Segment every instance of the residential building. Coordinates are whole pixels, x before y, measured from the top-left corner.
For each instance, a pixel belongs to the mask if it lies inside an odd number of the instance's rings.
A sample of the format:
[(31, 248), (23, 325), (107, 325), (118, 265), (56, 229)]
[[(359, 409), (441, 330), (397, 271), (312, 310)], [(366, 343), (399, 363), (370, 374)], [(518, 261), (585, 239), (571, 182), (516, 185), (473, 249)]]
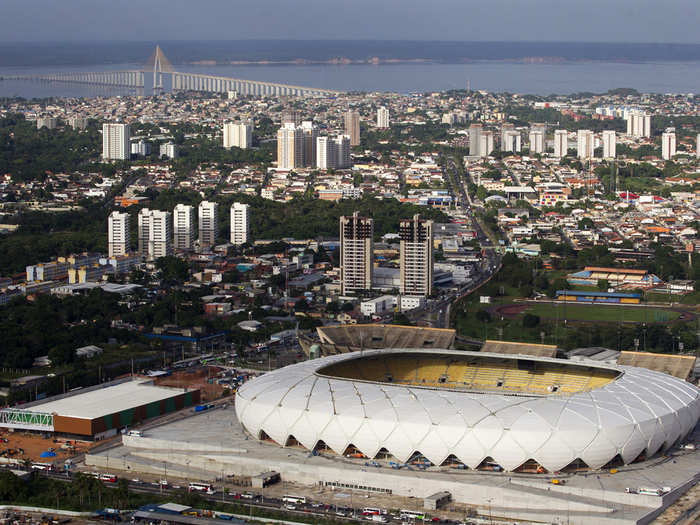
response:
[(469, 128), (469, 156), (482, 156), (480, 152), (480, 146), (481, 142), (480, 138), (483, 128), (481, 124), (471, 124)]
[(515, 130), (513, 124), (505, 124), (502, 129), (501, 138), (501, 151), (512, 152), (521, 152), (521, 136), (519, 132)]
[(360, 146), (360, 117), (359, 112), (350, 110), (345, 113), (344, 119), (345, 127), (345, 135), (348, 135), (350, 138), (350, 146)]
[(614, 130), (605, 130), (602, 132), (603, 152), (603, 158), (610, 159), (616, 158), (616, 134)]
[(139, 244), (139, 252), (141, 256), (147, 260), (153, 260), (170, 255), (172, 255), (172, 213), (165, 211), (144, 208), (139, 211), (138, 220)]
[(335, 140), (336, 146), (335, 146), (337, 154), (337, 168), (343, 169), (352, 167), (351, 152), (351, 138), (347, 135), (339, 135)]
[(676, 153), (676, 139), (675, 128), (667, 128), (663, 134), (661, 139), (662, 147), (662, 158), (665, 160), (671, 160)]
[(371, 289), (373, 269), (373, 219), (359, 215), (359, 211), (350, 216), (340, 216), (340, 270), (341, 294)]
[(380, 107), (377, 111), (377, 128), (389, 128), (389, 110), (385, 107)]
[(594, 151), (595, 147), (594, 140), (595, 140), (593, 131), (588, 130), (579, 130), (577, 133), (577, 155), (579, 159), (590, 159), (594, 157)]
[(103, 151), (102, 156), (104, 160), (129, 160), (130, 156), (130, 129), (129, 125), (121, 123), (103, 123)]
[(147, 142), (142, 139), (137, 142), (131, 143), (130, 147), (130, 151), (131, 155), (135, 155), (137, 156), (144, 157), (151, 154), (151, 143)]
[(411, 219), (405, 219), (400, 221), (399, 229), (400, 247), (400, 295), (429, 296), (433, 291), (433, 222), (429, 220), (421, 220), (418, 214)]
[(68, 123), (72, 129), (77, 130), (83, 130), (87, 128), (88, 124), (88, 118), (82, 117), (72, 117), (68, 119)]
[(338, 160), (337, 144), (336, 140), (328, 136), (317, 136), (316, 157), (316, 168), (325, 170), (337, 168), (337, 158)]
[(249, 227), (250, 220), (249, 211), (249, 206), (246, 204), (234, 202), (230, 209), (230, 242), (237, 246), (250, 242)]
[(301, 125), (301, 131), (303, 138), (303, 166), (308, 167), (314, 166), (316, 161), (316, 140), (318, 137), (318, 127), (311, 121), (303, 121)]
[(545, 132), (540, 128), (534, 128), (530, 130), (529, 137), (529, 149), (531, 154), (543, 154), (545, 151)]
[(484, 157), (489, 156), (492, 152), (494, 148), (494, 142), (493, 131), (487, 130), (480, 133), (479, 142), (479, 156)]
[(282, 113), (281, 120), (281, 124), (283, 128), (285, 124), (289, 123), (293, 124), (295, 128), (300, 125), (301, 121), (301, 116), (299, 110), (287, 110)]
[(218, 231), (218, 216), (217, 205), (215, 202), (203, 201), (199, 203), (198, 212), (198, 220), (199, 242), (200, 248), (203, 249), (209, 248), (215, 245)]
[(182, 251), (192, 250), (194, 245), (194, 206), (182, 204), (177, 204), (174, 209), (173, 227), (174, 237), (173, 245), (175, 250)]
[(555, 130), (554, 137), (554, 157), (558, 158), (562, 158), (567, 155), (568, 149), (568, 131), (563, 129), (559, 129)]
[(700, 132), (696, 137), (696, 157), (699, 158), (700, 158)]
[(36, 125), (37, 129), (41, 129), (43, 127), (48, 128), (46, 129), (52, 130), (56, 128), (58, 123), (58, 119), (53, 117), (39, 117), (36, 121)]
[(639, 110), (635, 110), (627, 113), (625, 118), (627, 122), (627, 135), (639, 138), (643, 137), (647, 138), (651, 138), (651, 124), (650, 126), (651, 116), (648, 114)]
[(160, 145), (159, 151), (159, 155), (161, 158), (165, 157), (169, 159), (176, 159), (178, 156), (178, 146), (172, 142), (168, 142)]
[(290, 170), (304, 166), (304, 137), (302, 129), (291, 123), (286, 123), (278, 130), (277, 137), (277, 165), (278, 169)]
[(130, 250), (130, 215), (126, 212), (113, 211), (108, 218), (108, 253), (110, 257), (126, 255)]
[(228, 148), (235, 147), (243, 149), (251, 148), (252, 142), (252, 135), (253, 125), (249, 122), (224, 122), (223, 127), (223, 147)]

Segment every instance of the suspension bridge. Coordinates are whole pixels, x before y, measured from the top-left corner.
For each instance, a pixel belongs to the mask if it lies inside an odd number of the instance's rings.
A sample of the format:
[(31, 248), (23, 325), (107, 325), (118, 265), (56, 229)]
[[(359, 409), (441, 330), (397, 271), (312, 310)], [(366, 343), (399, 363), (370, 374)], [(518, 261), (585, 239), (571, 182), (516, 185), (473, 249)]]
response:
[(278, 83), (241, 79), (211, 75), (176, 71), (158, 45), (142, 70), (108, 71), (95, 72), (59, 73), (23, 76), (3, 76), (0, 80), (30, 80), (91, 85), (96, 86), (142, 89), (145, 95), (154, 95), (179, 91), (195, 91), (219, 93), (235, 92), (241, 95), (269, 96), (310, 97), (322, 96), (330, 97), (342, 94), (338, 91)]

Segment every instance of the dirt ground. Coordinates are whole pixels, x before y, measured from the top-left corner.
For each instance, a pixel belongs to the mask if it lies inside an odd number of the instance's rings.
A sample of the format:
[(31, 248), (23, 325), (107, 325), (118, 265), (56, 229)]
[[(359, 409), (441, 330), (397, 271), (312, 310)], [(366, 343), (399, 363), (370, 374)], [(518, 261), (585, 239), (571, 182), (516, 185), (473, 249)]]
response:
[[(44, 463), (55, 462), (63, 463), (66, 459), (85, 452), (91, 447), (97, 444), (84, 441), (67, 440), (62, 438), (56, 438), (56, 443), (53, 437), (46, 439), (37, 434), (16, 431), (12, 432), (3, 428), (0, 432), (0, 439), (7, 439), (8, 443), (0, 442), (0, 457), (20, 461), (28, 459), (34, 462), (40, 462)], [(53, 447), (56, 457), (51, 458), (40, 458), (41, 453), (48, 450)], [(67, 441), (76, 448), (68, 450), (60, 448)]]
[(209, 378), (215, 378), (222, 369), (218, 367), (209, 366), (194, 370), (176, 371), (169, 376), (158, 378), (155, 382), (156, 385), (160, 386), (196, 389), (197, 387), (201, 392), (201, 401), (211, 401), (222, 397), (225, 389), (224, 387), (215, 383), (208, 383)]

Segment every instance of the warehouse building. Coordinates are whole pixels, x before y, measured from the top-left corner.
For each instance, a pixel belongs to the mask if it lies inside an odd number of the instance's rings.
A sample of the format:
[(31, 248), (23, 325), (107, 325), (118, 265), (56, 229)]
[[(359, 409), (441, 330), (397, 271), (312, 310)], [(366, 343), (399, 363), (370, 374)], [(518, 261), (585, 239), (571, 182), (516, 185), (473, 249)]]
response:
[(49, 432), (86, 439), (100, 440), (116, 435), (120, 430), (145, 420), (197, 404), (200, 399), (200, 390), (188, 390), (173, 388), (155, 387), (151, 381), (131, 380), (84, 390), (71, 395), (57, 396), (18, 408), (8, 408), (0, 411), (0, 427), (22, 430)]

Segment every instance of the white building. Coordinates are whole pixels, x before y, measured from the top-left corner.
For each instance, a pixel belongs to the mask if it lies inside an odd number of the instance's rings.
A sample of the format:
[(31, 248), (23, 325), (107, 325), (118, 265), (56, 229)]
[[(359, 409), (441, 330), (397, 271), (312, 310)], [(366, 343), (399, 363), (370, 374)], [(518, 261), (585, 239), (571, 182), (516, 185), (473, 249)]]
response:
[(318, 127), (311, 121), (303, 121), (300, 126), (303, 139), (303, 166), (310, 167), (315, 165), (316, 159), (316, 152), (318, 133)]
[(662, 145), (662, 158), (665, 160), (671, 160), (676, 153), (676, 139), (675, 128), (667, 128), (665, 132), (662, 135), (661, 141)]
[(557, 158), (561, 158), (567, 155), (568, 149), (568, 134), (567, 130), (561, 129), (555, 130), (554, 137), (554, 156)]
[(174, 235), (174, 249), (185, 251), (193, 249), (194, 239), (194, 209), (192, 205), (177, 204), (174, 209), (173, 227)]
[(469, 128), (469, 156), (482, 156), (480, 152), (480, 147), (481, 141), (480, 139), (483, 128), (481, 124), (471, 124)]
[(348, 168), (352, 167), (351, 152), (351, 138), (347, 135), (339, 135), (335, 140), (336, 145), (337, 157), (337, 168), (342, 169)]
[(172, 255), (172, 216), (171, 212), (143, 208), (139, 211), (138, 218), (139, 246), (139, 252), (142, 257), (148, 260), (153, 260), (170, 255)]
[(425, 296), (417, 296), (401, 295), (400, 298), (400, 309), (402, 312), (409, 311), (424, 307), (426, 303)]
[(634, 110), (627, 113), (625, 117), (627, 124), (627, 135), (634, 137), (644, 137), (648, 138), (651, 137), (651, 116), (644, 112), (638, 110)]
[(373, 263), (373, 219), (359, 215), (358, 211), (351, 216), (340, 216), (340, 266), (341, 294), (371, 289), (372, 285)]
[(545, 151), (545, 134), (543, 130), (539, 128), (535, 129), (532, 129), (529, 134), (529, 148), (531, 154), (543, 154)]
[(296, 126), (292, 123), (286, 123), (278, 130), (277, 137), (277, 165), (278, 169), (290, 170), (304, 166), (304, 135), (302, 129)]
[(385, 107), (380, 107), (377, 111), (377, 128), (389, 128), (389, 110)]
[(198, 212), (199, 244), (202, 249), (208, 248), (215, 245), (218, 228), (218, 216), (217, 205), (215, 202), (203, 201), (199, 203)]
[(594, 133), (589, 130), (579, 130), (577, 133), (577, 155), (579, 159), (589, 159), (594, 157), (594, 152), (595, 146), (594, 139), (595, 141)]
[(103, 152), (102, 156), (104, 160), (129, 160), (130, 156), (130, 129), (129, 125), (121, 123), (103, 123)]
[(418, 214), (411, 219), (401, 220), (399, 226), (400, 248), (400, 295), (429, 296), (433, 291), (433, 222), (429, 220), (421, 220)]
[(130, 215), (125, 212), (113, 211), (108, 218), (108, 253), (110, 257), (126, 255), (130, 249)]
[(151, 144), (143, 140), (139, 140), (138, 142), (131, 143), (130, 148), (130, 154), (140, 156), (145, 156), (150, 155), (151, 151)]
[(509, 129), (504, 129), (502, 133), (501, 140), (501, 150), (508, 152), (521, 152), (521, 136), (519, 132), (511, 128)]
[(696, 157), (700, 158), (700, 133), (699, 133), (696, 138)]
[(360, 307), (361, 313), (366, 316), (382, 315), (393, 310), (397, 304), (397, 300), (396, 296), (389, 295), (385, 295), (373, 299), (361, 302)]
[(485, 131), (481, 131), (479, 139), (479, 156), (486, 157), (491, 154), (494, 148), (494, 142), (493, 131), (487, 130)]
[(249, 224), (250, 220), (249, 211), (249, 206), (245, 204), (234, 202), (230, 209), (230, 242), (237, 246), (244, 244), (250, 241), (249, 234)]
[(39, 117), (36, 121), (36, 125), (37, 129), (41, 129), (43, 127), (48, 128), (46, 129), (52, 130), (56, 128), (58, 123), (58, 119), (53, 117)]
[(317, 138), (316, 155), (317, 153), (316, 162), (316, 168), (325, 170), (337, 168), (337, 160), (338, 156), (337, 149), (337, 142), (328, 136), (319, 136)]
[(177, 145), (171, 142), (160, 145), (159, 152), (159, 157), (165, 157), (169, 159), (173, 159), (177, 158), (178, 154), (178, 149)]
[(223, 127), (223, 147), (226, 148), (237, 147), (243, 149), (251, 148), (252, 142), (252, 133), (253, 127), (250, 122), (224, 122)]
[(610, 159), (616, 158), (616, 134), (614, 130), (605, 130), (602, 132), (603, 152), (603, 158)]
[(83, 130), (87, 128), (88, 124), (88, 118), (84, 117), (72, 117), (68, 119), (68, 123), (72, 129), (77, 130)]

